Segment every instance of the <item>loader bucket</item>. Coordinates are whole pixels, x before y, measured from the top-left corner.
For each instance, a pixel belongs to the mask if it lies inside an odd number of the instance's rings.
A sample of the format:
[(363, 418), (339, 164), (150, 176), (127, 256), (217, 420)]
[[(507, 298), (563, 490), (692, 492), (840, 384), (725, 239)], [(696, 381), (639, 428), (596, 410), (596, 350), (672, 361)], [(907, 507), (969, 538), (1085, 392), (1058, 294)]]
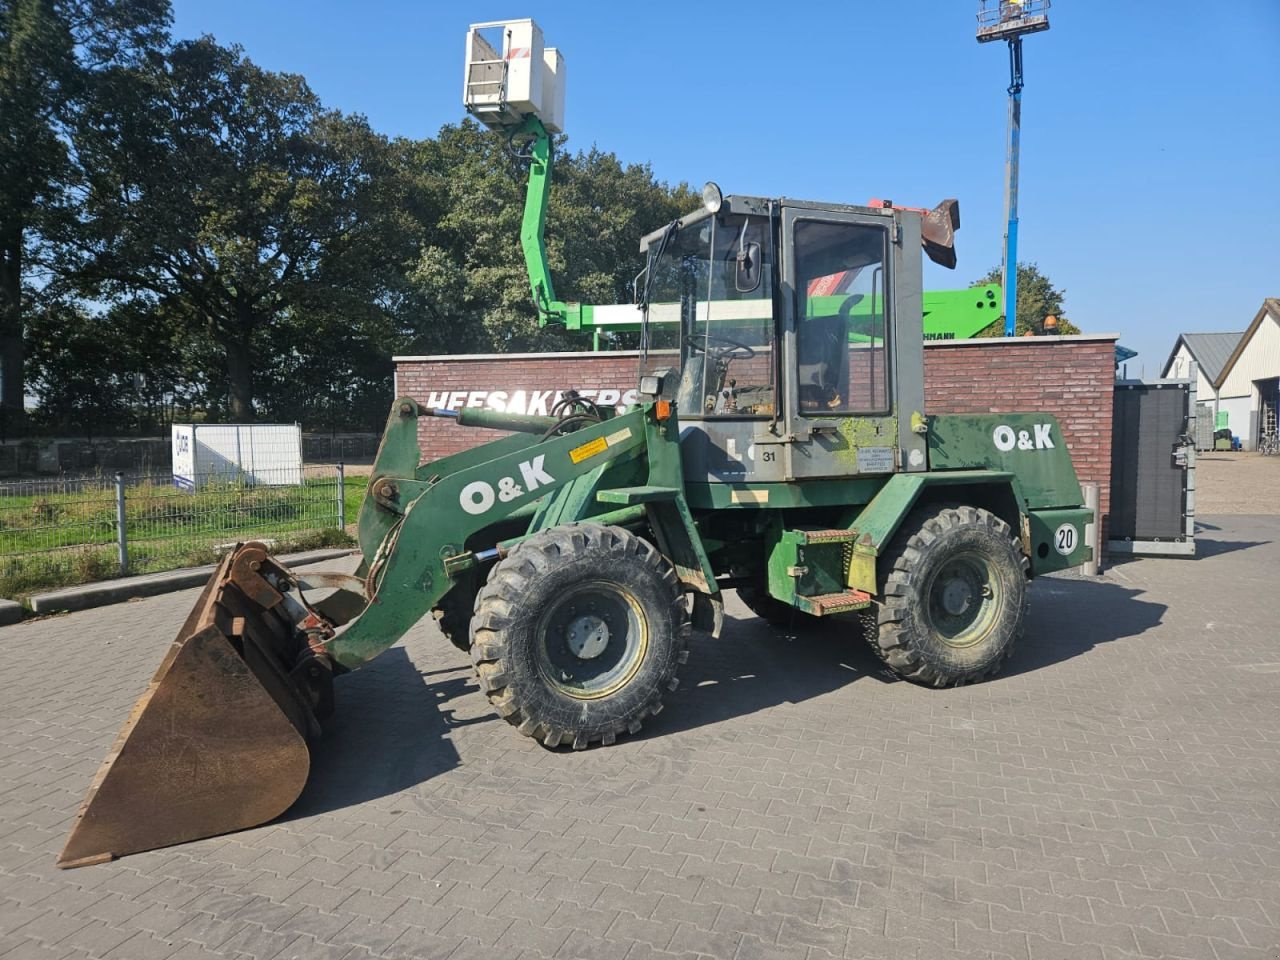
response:
[(326, 659), (313, 653), (295, 623), (281, 589), (289, 573), (270, 559), (260, 544), (246, 544), (223, 559), (142, 696), (138, 700), (91, 785), (56, 865), (66, 868), (102, 862), (115, 857), (251, 827), (276, 818), (296, 800), (306, 783), (309, 767), (308, 736), (318, 732), (317, 713), (329, 704), (328, 697), (315, 695), (330, 678), (316, 676), (329, 668)]
[(949, 269), (955, 269), (957, 262), (955, 247), (955, 231), (960, 228), (959, 207), (958, 200), (948, 199), (943, 201), (922, 217), (922, 245), (927, 256), (934, 262)]

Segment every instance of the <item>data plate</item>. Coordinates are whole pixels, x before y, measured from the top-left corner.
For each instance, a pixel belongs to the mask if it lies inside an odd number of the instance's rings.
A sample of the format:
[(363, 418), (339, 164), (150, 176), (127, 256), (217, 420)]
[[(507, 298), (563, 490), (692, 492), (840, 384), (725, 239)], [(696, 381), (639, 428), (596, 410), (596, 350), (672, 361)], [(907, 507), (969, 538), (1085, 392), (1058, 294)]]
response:
[(857, 451), (857, 468), (859, 473), (894, 473), (895, 465), (894, 447), (860, 447)]

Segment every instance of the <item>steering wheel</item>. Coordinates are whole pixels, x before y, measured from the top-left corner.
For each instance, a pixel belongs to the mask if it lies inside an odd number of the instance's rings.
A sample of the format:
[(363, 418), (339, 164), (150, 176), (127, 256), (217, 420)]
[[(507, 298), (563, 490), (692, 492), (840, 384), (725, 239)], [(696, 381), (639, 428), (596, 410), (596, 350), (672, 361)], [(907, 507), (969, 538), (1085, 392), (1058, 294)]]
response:
[[(730, 361), (735, 360), (747, 360), (755, 357), (755, 350), (749, 346), (726, 336), (714, 334), (707, 334), (701, 337), (696, 336), (690, 339), (690, 345), (692, 350), (705, 352), (716, 360)], [(721, 348), (712, 350), (708, 347), (714, 343), (723, 344)]]

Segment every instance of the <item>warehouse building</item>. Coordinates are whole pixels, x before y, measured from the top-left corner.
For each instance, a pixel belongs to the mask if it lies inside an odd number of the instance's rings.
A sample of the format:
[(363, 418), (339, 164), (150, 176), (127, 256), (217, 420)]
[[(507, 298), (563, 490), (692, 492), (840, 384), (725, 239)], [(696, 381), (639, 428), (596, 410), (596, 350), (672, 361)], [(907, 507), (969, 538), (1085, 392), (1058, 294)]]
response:
[(1220, 408), (1230, 411), (1232, 433), (1240, 437), (1245, 450), (1255, 450), (1264, 434), (1276, 434), (1280, 412), (1280, 298), (1267, 298), (1240, 339), (1215, 382)]

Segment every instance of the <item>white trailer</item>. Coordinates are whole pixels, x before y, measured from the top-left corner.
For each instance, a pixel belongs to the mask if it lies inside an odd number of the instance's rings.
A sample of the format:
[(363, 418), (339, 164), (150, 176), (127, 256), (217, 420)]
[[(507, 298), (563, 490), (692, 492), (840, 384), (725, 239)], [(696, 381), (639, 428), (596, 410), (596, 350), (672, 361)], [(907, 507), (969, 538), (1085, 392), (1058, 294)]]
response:
[(173, 484), (182, 489), (195, 490), (212, 481), (233, 481), (256, 485), (302, 485), (302, 449), (300, 424), (289, 424), (173, 424), (172, 431)]

